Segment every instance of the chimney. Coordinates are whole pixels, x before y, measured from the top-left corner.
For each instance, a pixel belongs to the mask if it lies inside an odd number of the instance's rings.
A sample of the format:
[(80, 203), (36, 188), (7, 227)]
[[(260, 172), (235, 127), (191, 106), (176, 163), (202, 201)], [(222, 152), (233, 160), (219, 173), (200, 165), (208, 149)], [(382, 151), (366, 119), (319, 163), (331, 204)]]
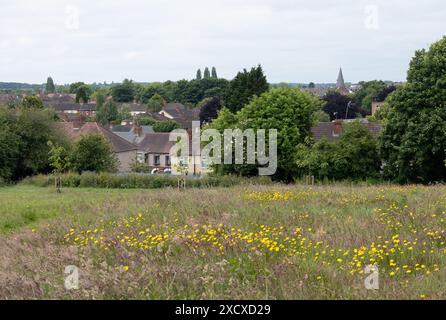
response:
[(342, 120), (339, 120), (339, 119), (332, 122), (334, 123), (333, 128), (333, 137), (339, 137), (341, 135), (342, 131)]
[(138, 118), (135, 116), (133, 119), (133, 131), (135, 135), (136, 136), (141, 137), (143, 134), (143, 129), (139, 124)]
[(82, 115), (80, 115), (80, 116), (76, 118), (73, 122), (73, 129), (78, 130), (80, 130), (83, 126), (85, 121), (85, 117)]

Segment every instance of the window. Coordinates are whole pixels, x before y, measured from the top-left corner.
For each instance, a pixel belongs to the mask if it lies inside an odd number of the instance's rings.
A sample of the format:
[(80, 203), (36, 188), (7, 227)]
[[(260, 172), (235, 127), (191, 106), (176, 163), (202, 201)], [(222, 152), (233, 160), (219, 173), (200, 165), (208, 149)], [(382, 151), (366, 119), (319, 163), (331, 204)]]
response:
[(159, 155), (155, 155), (154, 158), (154, 164), (155, 166), (159, 166), (160, 164), (160, 157)]
[(165, 160), (166, 158), (166, 166), (171, 166), (171, 160), (170, 156), (166, 156)]
[(142, 152), (138, 152), (137, 155), (137, 162), (141, 164), (145, 163), (147, 158), (146, 154)]

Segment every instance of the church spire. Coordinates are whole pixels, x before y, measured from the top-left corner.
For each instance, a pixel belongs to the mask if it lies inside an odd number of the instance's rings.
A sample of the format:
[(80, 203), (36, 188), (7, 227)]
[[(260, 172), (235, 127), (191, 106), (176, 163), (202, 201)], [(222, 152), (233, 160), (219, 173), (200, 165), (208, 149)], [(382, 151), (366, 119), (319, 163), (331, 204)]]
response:
[(342, 66), (339, 71), (336, 87), (336, 90), (341, 93), (341, 94), (346, 95), (350, 94), (351, 92), (347, 87), (345, 84), (342, 68)]
[(337, 80), (337, 87), (338, 89), (342, 89), (345, 88), (345, 83), (343, 75), (342, 66), (339, 71), (338, 77)]

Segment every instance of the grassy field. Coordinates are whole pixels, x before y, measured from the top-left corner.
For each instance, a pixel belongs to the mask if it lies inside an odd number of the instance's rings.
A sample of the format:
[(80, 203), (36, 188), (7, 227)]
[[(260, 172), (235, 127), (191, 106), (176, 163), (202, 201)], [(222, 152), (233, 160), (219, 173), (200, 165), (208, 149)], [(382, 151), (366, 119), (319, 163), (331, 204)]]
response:
[[(445, 241), (446, 187), (398, 186), (353, 187), (341, 186), (308, 187), (275, 185), (188, 190), (183, 193), (173, 189), (151, 190), (66, 189), (59, 196), (53, 189), (21, 186), (0, 189), (0, 299), (254, 299), (446, 299), (446, 245)], [(65, 290), (65, 268), (70, 265), (79, 267), (80, 290)], [(379, 272), (379, 290), (367, 290), (363, 284), (367, 276), (363, 269), (368, 265), (375, 265)]]

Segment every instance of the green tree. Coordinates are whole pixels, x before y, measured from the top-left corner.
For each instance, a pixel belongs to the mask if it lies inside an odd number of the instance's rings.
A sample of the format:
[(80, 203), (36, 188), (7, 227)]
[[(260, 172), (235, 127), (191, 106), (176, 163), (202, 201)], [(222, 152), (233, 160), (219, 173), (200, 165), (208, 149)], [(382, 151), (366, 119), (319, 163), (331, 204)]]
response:
[(61, 145), (67, 145), (67, 139), (61, 130), (56, 126), (54, 113), (45, 109), (27, 108), (23, 107), (12, 109), (4, 107), (0, 107), (0, 142), (2, 151), (0, 153), (0, 170), (7, 180), (17, 181), (24, 177), (41, 173), (48, 173), (50, 169), (48, 158), (49, 147), (47, 141), (53, 141)]
[(202, 74), (201, 69), (198, 69), (196, 76), (196, 80), (202, 80)]
[(205, 68), (205, 69), (203, 78), (206, 79), (210, 79), (211, 77), (211, 75), (208, 67)]
[(49, 155), (49, 159), (50, 165), (53, 169), (53, 173), (56, 174), (55, 185), (56, 183), (56, 189), (59, 194), (62, 188), (61, 175), (63, 173), (69, 168), (69, 160), (68, 162), (69, 155), (67, 150), (65, 147), (55, 144), (49, 140), (48, 145), (50, 148)]
[(156, 120), (152, 118), (147, 116), (143, 116), (138, 119), (139, 124), (142, 126), (154, 126), (157, 122)]
[(44, 107), (43, 103), (40, 97), (36, 96), (32, 95), (34, 96), (26, 96), (23, 100), (21, 104), (22, 107), (29, 109), (43, 109)]
[(94, 99), (95, 99), (96, 103), (97, 110), (101, 108), (105, 103), (107, 99), (107, 90), (105, 89), (100, 89), (96, 91), (95, 91), (93, 95)]
[(101, 106), (97, 107), (96, 116), (96, 121), (103, 125), (106, 125), (111, 123), (112, 122), (117, 120), (119, 116), (118, 108), (115, 102), (113, 101), (107, 101), (106, 103)]
[(313, 114), (314, 122), (314, 123), (327, 122), (331, 122), (330, 117), (327, 113), (322, 110), (318, 110)]
[(231, 112), (236, 112), (242, 109), (246, 105), (247, 105), (254, 96), (258, 96), (265, 92), (269, 89), (269, 84), (267, 83), (266, 76), (264, 75), (262, 67), (260, 65), (252, 69), (248, 72), (246, 69), (242, 72), (239, 72), (235, 78), (230, 82), (226, 92), (224, 100), (226, 105)]
[(89, 100), (92, 93), (90, 86), (86, 85), (82, 85), (76, 88), (76, 103), (88, 103)]
[(70, 84), (69, 88), (69, 92), (72, 94), (76, 94), (79, 87), (83, 86), (86, 84), (83, 82), (78, 82)]
[(324, 139), (312, 145), (302, 144), (298, 146), (297, 157), (297, 166), (302, 170), (302, 174), (312, 175), (321, 180), (325, 179), (344, 180), (359, 180), (367, 178), (375, 178), (379, 176), (381, 161), (378, 152), (377, 142), (373, 137), (367, 128), (358, 122), (345, 125), (340, 138), (334, 142), (330, 142)]
[(16, 166), (16, 162), (20, 155), (21, 142), (20, 138), (9, 125), (4, 121), (2, 121), (3, 116), (0, 116), (0, 181), (5, 181), (9, 182), (13, 180)]
[(212, 67), (211, 76), (213, 79), (218, 79), (217, 71), (215, 67)]
[(111, 89), (111, 93), (114, 100), (114, 101), (122, 103), (126, 103), (133, 102), (135, 98), (136, 89), (135, 88), (135, 84), (130, 80), (126, 79), (120, 84), (114, 85)]
[(156, 113), (161, 111), (166, 103), (163, 97), (157, 93), (156, 92), (149, 100), (147, 104), (149, 110)]
[(55, 93), (55, 85), (53, 79), (50, 77), (47, 78), (46, 89), (46, 93)]
[(446, 37), (431, 46), (429, 50), (418, 50), (410, 64), (407, 81), (405, 85), (399, 88), (386, 100), (388, 107), (384, 129), (381, 141), (381, 153), (385, 163), (384, 170), (385, 177), (404, 183), (409, 182), (421, 182), (426, 183), (434, 181), (446, 181), (446, 115), (445, 111), (446, 105)]
[(153, 126), (153, 130), (156, 132), (172, 132), (173, 130), (181, 128), (181, 127), (177, 122), (173, 121), (163, 121), (161, 122), (156, 122)]
[[(310, 134), (310, 130), (313, 123), (313, 113), (322, 107), (322, 101), (310, 94), (296, 89), (279, 88), (270, 90), (255, 98), (245, 107), (235, 115), (225, 108), (220, 111), (218, 118), (211, 123), (210, 127), (218, 130), (222, 133), (224, 129), (237, 128), (244, 130), (247, 129), (274, 129), (278, 130), (278, 170), (273, 178), (284, 181), (292, 181), (294, 177), (298, 174), (295, 157), (297, 152), (297, 146), (305, 140)], [(254, 175), (258, 173), (257, 168), (253, 166), (241, 165), (221, 165), (216, 167), (218, 173), (231, 173), (243, 175)]]
[(387, 88), (387, 84), (382, 81), (373, 80), (375, 81), (360, 82), (360, 89), (354, 94), (353, 99), (356, 105), (357, 105), (368, 111), (371, 111), (372, 102), (375, 97), (381, 92)]
[(83, 136), (75, 145), (70, 157), (70, 161), (72, 169), (80, 173), (87, 171), (96, 172), (116, 172), (118, 162), (110, 144), (102, 135), (96, 134)]

